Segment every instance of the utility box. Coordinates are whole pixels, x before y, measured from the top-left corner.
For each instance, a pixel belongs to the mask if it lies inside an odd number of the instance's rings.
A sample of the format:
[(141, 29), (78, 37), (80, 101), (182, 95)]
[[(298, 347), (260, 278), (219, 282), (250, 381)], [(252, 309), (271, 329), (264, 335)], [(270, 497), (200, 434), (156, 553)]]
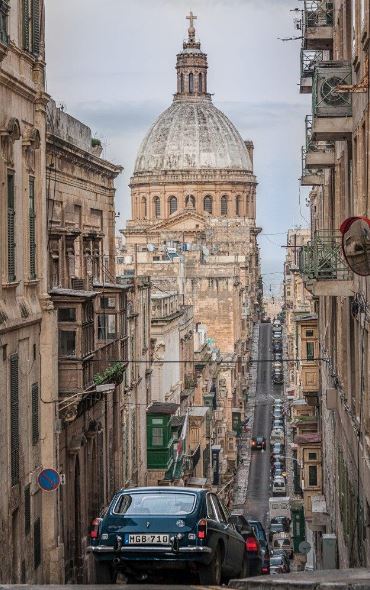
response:
[(329, 569), (337, 569), (337, 539), (335, 534), (322, 534), (322, 569), (326, 570)]

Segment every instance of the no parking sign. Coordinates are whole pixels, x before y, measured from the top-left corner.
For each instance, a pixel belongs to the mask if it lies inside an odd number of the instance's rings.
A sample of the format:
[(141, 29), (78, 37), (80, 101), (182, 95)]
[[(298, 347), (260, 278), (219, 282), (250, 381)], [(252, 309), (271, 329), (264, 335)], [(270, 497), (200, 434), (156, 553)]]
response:
[(51, 468), (47, 468), (42, 470), (38, 476), (38, 484), (41, 489), (48, 492), (57, 490), (56, 489), (60, 486), (61, 482), (60, 474), (56, 470)]

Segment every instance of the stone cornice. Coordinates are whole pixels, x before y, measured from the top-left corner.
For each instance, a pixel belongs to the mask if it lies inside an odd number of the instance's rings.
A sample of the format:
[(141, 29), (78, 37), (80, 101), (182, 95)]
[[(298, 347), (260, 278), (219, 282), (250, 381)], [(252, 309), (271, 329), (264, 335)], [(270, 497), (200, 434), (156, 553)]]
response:
[(123, 167), (102, 159), (87, 151), (82, 149), (67, 141), (53, 134), (49, 133), (47, 135), (47, 144), (52, 151), (57, 155), (61, 155), (66, 160), (88, 170), (92, 170), (98, 173), (115, 179), (123, 170)]
[(130, 189), (140, 186), (165, 186), (171, 184), (175, 184), (188, 185), (193, 183), (200, 184), (210, 183), (215, 184), (223, 184), (227, 183), (234, 184), (242, 184), (257, 185), (256, 176), (249, 172), (238, 171), (234, 170), (214, 170), (206, 169), (204, 170), (164, 172), (160, 174), (135, 174), (130, 180)]

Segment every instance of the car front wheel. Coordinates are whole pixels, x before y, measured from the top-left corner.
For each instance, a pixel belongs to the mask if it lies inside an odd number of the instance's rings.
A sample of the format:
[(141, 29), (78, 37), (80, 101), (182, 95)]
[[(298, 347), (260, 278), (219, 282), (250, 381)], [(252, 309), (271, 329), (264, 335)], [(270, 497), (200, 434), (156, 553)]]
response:
[(97, 584), (114, 584), (116, 581), (116, 574), (113, 569), (109, 562), (95, 562), (95, 576)]
[(201, 585), (213, 585), (217, 586), (221, 585), (222, 571), (222, 561), (221, 550), (219, 545), (216, 550), (213, 558), (211, 562), (208, 566), (201, 566), (199, 569), (199, 577)]

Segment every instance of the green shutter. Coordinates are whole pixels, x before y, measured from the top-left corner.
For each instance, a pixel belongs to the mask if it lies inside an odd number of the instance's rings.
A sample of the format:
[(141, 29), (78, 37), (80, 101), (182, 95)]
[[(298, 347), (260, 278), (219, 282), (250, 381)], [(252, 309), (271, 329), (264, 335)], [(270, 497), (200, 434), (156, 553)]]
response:
[(31, 501), (30, 488), (30, 484), (29, 484), (25, 487), (24, 494), (24, 515), (25, 531), (25, 535), (29, 535), (31, 528)]
[(17, 354), (10, 356), (10, 416), (11, 438), (11, 480), (12, 486), (16, 485), (19, 480), (19, 401), (18, 378), (18, 355)]
[(34, 523), (34, 569), (37, 569), (41, 563), (41, 522), (39, 517)]
[(15, 202), (14, 179), (14, 175), (9, 173), (7, 179), (8, 201), (8, 229), (7, 233), (8, 249), (8, 282), (14, 282), (16, 278), (15, 255)]
[(40, 0), (32, 0), (32, 53), (36, 56), (38, 56), (40, 52)]
[(31, 397), (32, 395), (32, 444), (35, 445), (39, 440), (39, 387), (37, 382), (32, 385)]
[(29, 4), (30, 0), (22, 0), (23, 18), (23, 48), (27, 51), (29, 51), (30, 47), (29, 41), (30, 31), (29, 27), (30, 23), (30, 6)]
[(29, 181), (29, 256), (30, 278), (31, 280), (36, 279), (36, 226), (35, 203), (35, 198), (34, 194), (35, 186), (35, 180), (31, 177)]

